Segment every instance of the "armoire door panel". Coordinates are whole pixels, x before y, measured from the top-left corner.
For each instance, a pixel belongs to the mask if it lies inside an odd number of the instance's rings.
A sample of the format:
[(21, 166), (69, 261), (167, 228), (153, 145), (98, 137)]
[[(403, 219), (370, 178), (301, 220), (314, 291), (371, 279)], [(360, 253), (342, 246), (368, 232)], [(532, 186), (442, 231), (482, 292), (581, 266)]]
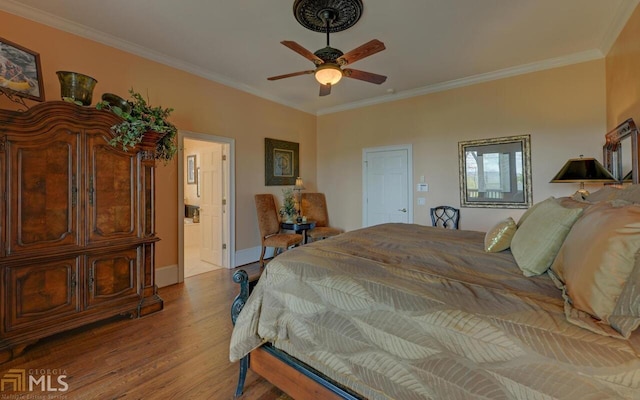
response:
[(88, 145), (89, 175), (86, 179), (87, 187), (89, 222), (89, 243), (121, 238), (134, 237), (138, 236), (137, 191), (138, 176), (137, 157), (136, 153), (127, 153), (116, 150), (113, 146), (109, 145), (103, 137), (96, 135), (88, 135)]
[(142, 229), (144, 237), (150, 237), (155, 235), (155, 223), (154, 219), (155, 197), (154, 195), (155, 191), (154, 182), (155, 184), (155, 175), (154, 177), (155, 170), (152, 162), (143, 161), (141, 170), (143, 175), (142, 180), (142, 189), (143, 197), (141, 206), (143, 211)]
[(136, 248), (116, 252), (89, 256), (87, 264), (88, 288), (89, 293), (87, 302), (88, 308), (116, 301), (122, 301), (123, 299), (140, 298), (139, 277), (140, 251)]
[(9, 193), (10, 205), (9, 211), (10, 221), (8, 252), (10, 254), (50, 247), (75, 246), (81, 245), (78, 224), (78, 135), (61, 129), (52, 135), (50, 140), (33, 142), (20, 142), (10, 143), (10, 162), (12, 171)]
[(8, 283), (7, 290), (5, 330), (9, 331), (20, 328), (32, 327), (36, 328), (40, 327), (47, 321), (51, 320), (56, 321), (68, 315), (73, 315), (81, 310), (78, 294), (79, 265), (80, 261), (78, 257), (48, 261), (11, 267), (7, 268), (6, 277)]

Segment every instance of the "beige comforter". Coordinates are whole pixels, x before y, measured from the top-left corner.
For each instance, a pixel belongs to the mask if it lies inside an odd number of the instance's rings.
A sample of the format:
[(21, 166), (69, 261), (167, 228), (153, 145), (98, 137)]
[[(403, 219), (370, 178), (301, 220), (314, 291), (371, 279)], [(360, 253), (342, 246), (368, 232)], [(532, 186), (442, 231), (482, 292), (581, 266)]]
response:
[(404, 224), (386, 224), (346, 233), (337, 237), (303, 246), (284, 253), (270, 262), (239, 317), (231, 338), (230, 359), (235, 361), (267, 341), (369, 399), (575, 399), (640, 398), (640, 332), (636, 332), (627, 340), (598, 335), (566, 322), (561, 293), (547, 276), (525, 278), (517, 267), (510, 252), (492, 254), (483, 252), (483, 233), (451, 230)]

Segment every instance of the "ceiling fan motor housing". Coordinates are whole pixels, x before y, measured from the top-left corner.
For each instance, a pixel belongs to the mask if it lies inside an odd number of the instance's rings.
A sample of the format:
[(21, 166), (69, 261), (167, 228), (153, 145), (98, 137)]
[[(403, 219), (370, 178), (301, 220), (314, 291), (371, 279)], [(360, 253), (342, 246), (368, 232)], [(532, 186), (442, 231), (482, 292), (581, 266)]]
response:
[(326, 63), (331, 62), (336, 62), (336, 60), (344, 54), (341, 50), (327, 46), (327, 47), (317, 50), (314, 54), (321, 59)]

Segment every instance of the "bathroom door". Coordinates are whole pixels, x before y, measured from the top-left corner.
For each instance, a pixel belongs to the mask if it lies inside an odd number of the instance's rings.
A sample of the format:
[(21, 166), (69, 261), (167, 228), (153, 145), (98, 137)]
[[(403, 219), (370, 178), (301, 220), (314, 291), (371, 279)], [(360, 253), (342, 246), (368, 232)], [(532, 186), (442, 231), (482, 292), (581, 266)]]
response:
[(211, 146), (208, 146), (202, 151), (199, 180), (200, 178), (201, 201), (200, 212), (201, 234), (201, 259), (206, 262), (221, 266), (222, 264), (222, 196), (223, 192), (222, 183), (222, 145), (216, 143)]

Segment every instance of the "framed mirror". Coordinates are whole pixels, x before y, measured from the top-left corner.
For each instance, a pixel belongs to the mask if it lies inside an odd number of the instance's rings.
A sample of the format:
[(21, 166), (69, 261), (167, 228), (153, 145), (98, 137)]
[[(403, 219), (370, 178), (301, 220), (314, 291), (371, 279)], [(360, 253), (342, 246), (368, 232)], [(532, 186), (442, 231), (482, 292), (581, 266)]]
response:
[(459, 172), (461, 203), (461, 207), (510, 208), (530, 208), (532, 201), (530, 135), (520, 135), (507, 137), (459, 142)]
[(630, 118), (605, 135), (606, 142), (603, 148), (603, 155), (604, 165), (620, 183), (631, 183), (635, 184), (640, 183), (640, 178), (638, 175), (639, 168), (638, 145), (638, 130), (632, 118)]

